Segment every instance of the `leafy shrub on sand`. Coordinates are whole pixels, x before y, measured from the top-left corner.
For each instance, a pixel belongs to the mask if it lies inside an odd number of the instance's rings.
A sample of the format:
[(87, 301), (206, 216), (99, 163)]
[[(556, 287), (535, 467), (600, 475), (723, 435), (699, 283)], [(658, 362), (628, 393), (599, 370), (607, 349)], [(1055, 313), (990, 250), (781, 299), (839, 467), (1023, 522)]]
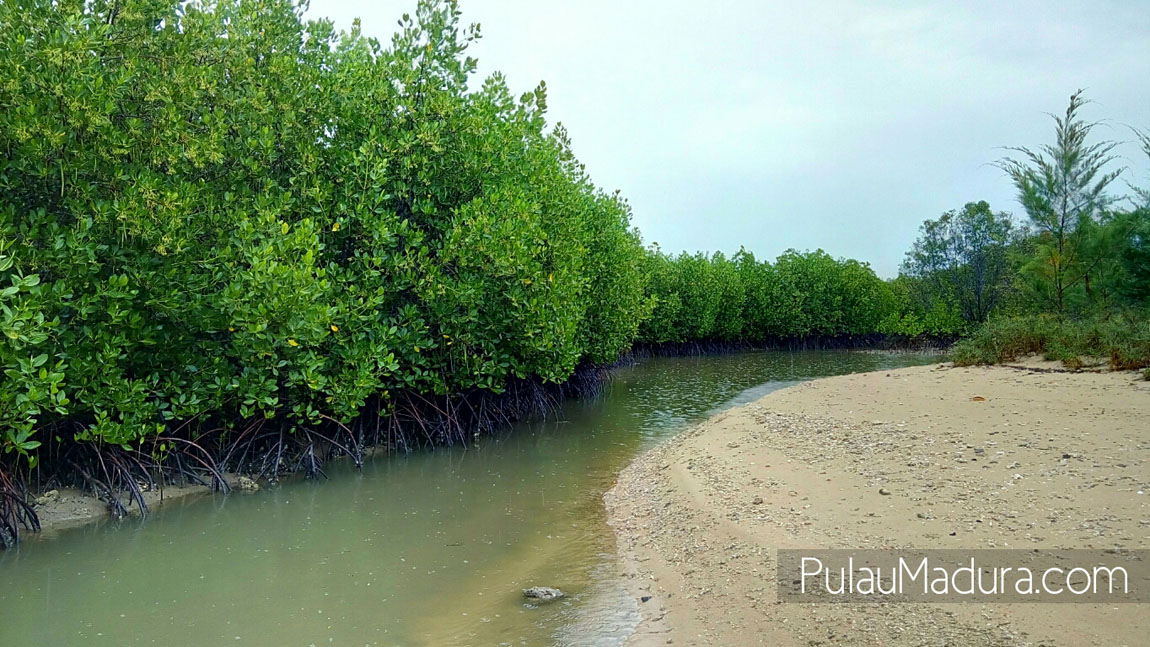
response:
[(1049, 315), (1033, 315), (992, 319), (953, 346), (950, 352), (951, 359), (958, 365), (993, 364), (1012, 361), (1029, 354), (1038, 354), (1049, 360), (1060, 360), (1071, 368), (1080, 368), (1093, 359), (1105, 360), (1114, 370), (1130, 370), (1150, 367), (1150, 314), (1143, 311), (1129, 311), (1112, 315), (1075, 320)]

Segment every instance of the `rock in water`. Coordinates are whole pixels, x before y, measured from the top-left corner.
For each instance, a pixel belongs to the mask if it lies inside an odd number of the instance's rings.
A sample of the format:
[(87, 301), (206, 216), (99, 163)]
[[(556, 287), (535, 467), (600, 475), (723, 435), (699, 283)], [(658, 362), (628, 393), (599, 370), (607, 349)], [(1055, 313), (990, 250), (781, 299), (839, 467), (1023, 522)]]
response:
[(545, 587), (532, 587), (523, 590), (524, 597), (544, 602), (549, 602), (566, 596), (561, 590), (555, 588)]
[(245, 476), (240, 476), (238, 480), (239, 490), (252, 492), (257, 491), (261, 488), (260, 487), (257, 482), (250, 478)]

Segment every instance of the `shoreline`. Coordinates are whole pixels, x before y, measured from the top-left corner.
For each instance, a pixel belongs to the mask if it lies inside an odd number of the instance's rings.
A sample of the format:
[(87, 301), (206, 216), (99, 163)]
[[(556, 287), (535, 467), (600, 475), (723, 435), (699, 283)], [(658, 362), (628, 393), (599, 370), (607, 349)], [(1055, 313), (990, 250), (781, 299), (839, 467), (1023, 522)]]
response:
[[(38, 533), (21, 527), (20, 539), (48, 537), (58, 531), (112, 519), (107, 503), (94, 493), (74, 487), (62, 487), (33, 493), (31, 499), (35, 502), (56, 491), (56, 498), (48, 503), (33, 506), (39, 517), (41, 529)], [(158, 508), (165, 502), (214, 494), (211, 489), (203, 485), (190, 484), (186, 485), (169, 485), (160, 490), (143, 492), (149, 510)], [(909, 345), (905, 348), (885, 349), (875, 347), (867, 348), (848, 348), (845, 352), (873, 354), (940, 353), (944, 351), (926, 346)], [(561, 386), (573, 392), (562, 397), (580, 398), (587, 388), (573, 378), (571, 382)], [(243, 491), (240, 473), (222, 472), (224, 479), (233, 490)], [(728, 352), (787, 351), (786, 347), (776, 346), (733, 348)], [(137, 506), (129, 503), (125, 492), (120, 491), (115, 493), (132, 517), (138, 517), (140, 512)], [(363, 458), (367, 459), (381, 453), (388, 453), (384, 444), (363, 448)], [(694, 353), (684, 351), (676, 355), (667, 348), (658, 354), (647, 351), (644, 357), (660, 356), (690, 356)], [(331, 460), (351, 460), (346, 455)], [(292, 478), (292, 473), (284, 473), (283, 479)], [(256, 489), (267, 483), (257, 482)], [(611, 370), (609, 365), (600, 369)], [(432, 452), (439, 446), (432, 446)]]
[[(108, 503), (94, 494), (70, 487), (49, 490), (37, 494), (35, 509), (39, 517), (41, 528), (39, 532), (21, 531), (21, 541), (48, 538), (61, 531), (115, 519), (109, 509)], [(215, 493), (207, 486), (197, 484), (177, 485), (171, 484), (155, 490), (143, 491), (145, 502), (150, 512), (154, 512), (165, 505), (211, 495)], [(235, 474), (225, 473), (223, 478), (234, 492), (250, 493), (260, 489), (257, 483), (253, 489), (254, 482)], [(132, 518), (139, 518), (141, 512), (135, 502), (129, 502), (122, 492), (118, 492), (117, 496)]]
[(642, 621), (627, 645), (886, 645), (968, 644), (1015, 645), (1138, 644), (1150, 628), (1145, 604), (889, 604), (844, 605), (778, 602), (776, 588), (777, 548), (1150, 548), (1150, 504), (1142, 493), (1150, 480), (1150, 440), (1144, 430), (1150, 415), (1150, 385), (1134, 372), (1079, 373), (1060, 371), (1057, 364), (1029, 360), (1014, 366), (976, 367), (928, 366), (818, 379), (772, 393), (750, 404), (724, 412), (635, 458), (605, 497), (628, 588), (641, 603)]

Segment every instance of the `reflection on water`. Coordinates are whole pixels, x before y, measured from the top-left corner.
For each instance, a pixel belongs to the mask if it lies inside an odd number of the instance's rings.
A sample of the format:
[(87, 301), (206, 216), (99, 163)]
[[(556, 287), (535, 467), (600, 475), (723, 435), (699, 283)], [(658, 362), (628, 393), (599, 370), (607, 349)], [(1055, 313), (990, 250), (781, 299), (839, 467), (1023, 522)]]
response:
[[(330, 480), (291, 483), (250, 495), (215, 496), (161, 508), (146, 522), (104, 523), (68, 531), (0, 555), (0, 645), (582, 645), (620, 645), (637, 621), (637, 603), (622, 589), (601, 499), (617, 472), (641, 449), (722, 408), (748, 402), (766, 393), (814, 377), (934, 362), (929, 356), (825, 352), (786, 353), (762, 352), (717, 357), (654, 359), (620, 370), (602, 399), (567, 403), (556, 420), (525, 424), (473, 447), (375, 459), (358, 472), (346, 465), (329, 466)], [(570, 597), (538, 608), (525, 605), (519, 589), (534, 585), (558, 586)]]

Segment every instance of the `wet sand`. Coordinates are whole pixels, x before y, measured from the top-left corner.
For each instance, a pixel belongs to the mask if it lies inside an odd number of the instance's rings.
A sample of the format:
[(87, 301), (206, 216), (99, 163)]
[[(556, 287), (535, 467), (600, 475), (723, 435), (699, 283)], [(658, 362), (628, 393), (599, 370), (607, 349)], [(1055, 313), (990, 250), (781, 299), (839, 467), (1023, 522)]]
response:
[(1150, 548), (1150, 505), (1150, 384), (1135, 373), (1066, 373), (1055, 365), (1032, 361), (1016, 367), (920, 367), (819, 379), (773, 393), (751, 404), (724, 413), (641, 456), (625, 469), (605, 499), (632, 594), (651, 598), (640, 606), (644, 619), (628, 645), (1141, 645), (1150, 633), (1150, 604), (839, 604), (779, 603), (776, 592), (776, 550), (780, 548)]
[[(22, 532), (21, 539), (34, 537), (47, 538), (59, 531), (112, 518), (107, 502), (91, 493), (72, 488), (61, 488), (40, 492), (35, 498), (35, 507), (41, 526), (41, 533)], [(195, 484), (183, 485), (168, 485), (156, 490), (147, 490), (143, 492), (145, 503), (150, 511), (154, 511), (167, 504), (182, 503), (197, 497), (208, 496), (213, 494), (208, 487)], [(130, 515), (139, 516), (139, 507), (121, 492), (118, 497)], [(225, 474), (225, 478), (233, 490), (241, 491), (239, 475)]]

